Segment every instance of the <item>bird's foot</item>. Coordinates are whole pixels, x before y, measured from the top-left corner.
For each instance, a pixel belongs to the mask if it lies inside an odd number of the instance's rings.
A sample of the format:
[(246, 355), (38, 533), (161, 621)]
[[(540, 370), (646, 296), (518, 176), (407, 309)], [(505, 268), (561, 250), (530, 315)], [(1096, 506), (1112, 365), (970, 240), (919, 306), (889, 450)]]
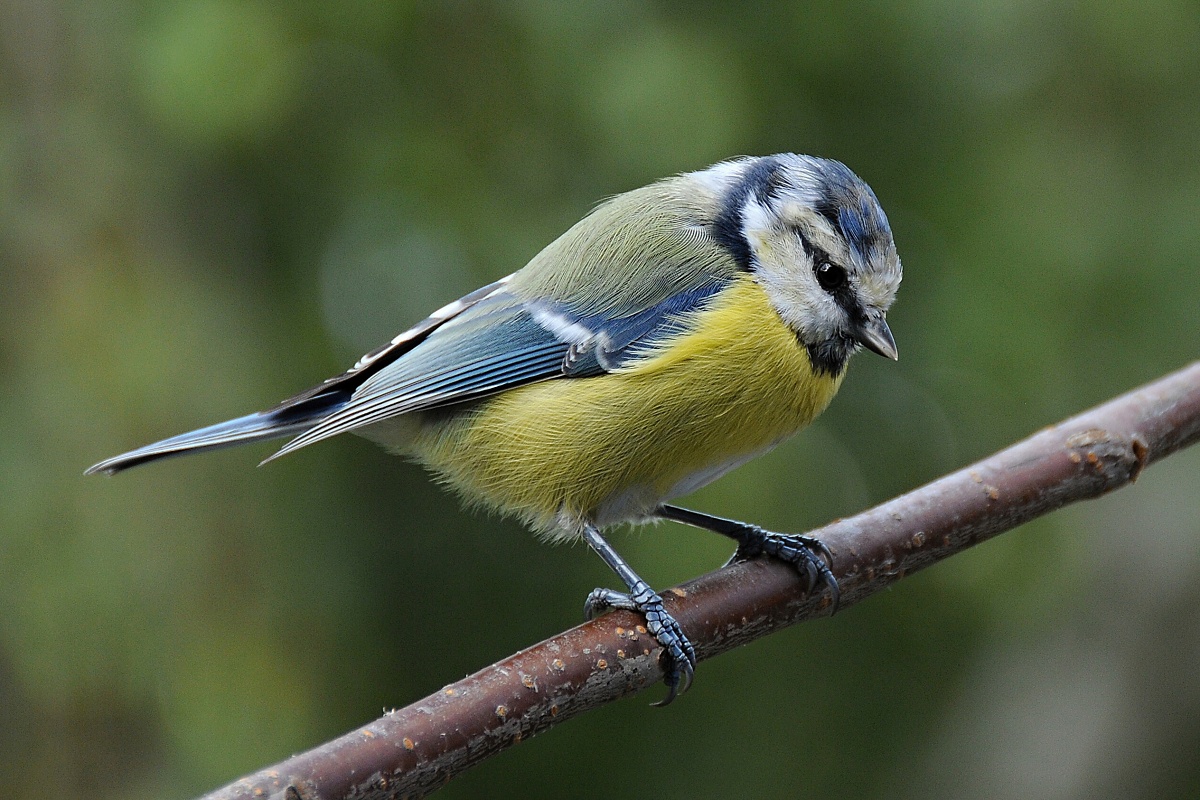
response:
[(611, 609), (625, 609), (641, 613), (646, 618), (646, 629), (662, 647), (661, 663), (668, 692), (666, 697), (654, 706), (665, 706), (672, 702), (677, 695), (687, 691), (693, 680), (696, 658), (695, 650), (679, 624), (664, 608), (662, 598), (643, 582), (638, 582), (628, 594), (609, 589), (599, 588), (590, 593), (585, 603), (585, 616), (590, 619)]
[(752, 525), (746, 525), (738, 537), (739, 544), (729, 563), (747, 560), (763, 556), (779, 560), (792, 565), (805, 579), (807, 592), (811, 593), (823, 584), (829, 588), (831, 593), (831, 614), (836, 613), (840, 599), (840, 590), (832, 569), (832, 554), (826, 545), (816, 538), (802, 535), (774, 533)]

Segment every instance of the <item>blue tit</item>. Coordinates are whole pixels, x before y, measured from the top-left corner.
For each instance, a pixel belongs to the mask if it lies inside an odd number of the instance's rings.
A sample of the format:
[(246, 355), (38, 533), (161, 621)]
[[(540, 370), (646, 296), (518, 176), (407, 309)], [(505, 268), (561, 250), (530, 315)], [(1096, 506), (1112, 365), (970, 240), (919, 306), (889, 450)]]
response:
[(619, 576), (629, 591), (594, 590), (584, 606), (589, 617), (613, 607), (639, 611), (661, 645), (668, 703), (692, 682), (695, 649), (658, 594), (613, 550), (600, 531), (617, 523), (669, 519), (714, 531), (736, 540), (735, 558), (763, 555), (787, 560), (807, 579), (809, 591), (826, 584), (836, 609), (837, 593), (828, 551), (818, 541), (683, 509), (669, 503), (787, 440), (828, 406), (843, 380), (848, 359), (861, 347), (894, 360), (898, 352), (885, 318), (902, 277), (889, 223), (871, 188), (840, 162), (795, 154), (735, 159), (631, 191), (605, 201), (516, 272), (454, 301), (365, 356), (345, 372), (267, 410), (164, 440), (100, 462), (87, 471), (112, 473), (166, 456), (295, 435), (273, 458), (350, 430), (424, 464), (469, 501), (520, 518), (542, 537), (585, 541)]

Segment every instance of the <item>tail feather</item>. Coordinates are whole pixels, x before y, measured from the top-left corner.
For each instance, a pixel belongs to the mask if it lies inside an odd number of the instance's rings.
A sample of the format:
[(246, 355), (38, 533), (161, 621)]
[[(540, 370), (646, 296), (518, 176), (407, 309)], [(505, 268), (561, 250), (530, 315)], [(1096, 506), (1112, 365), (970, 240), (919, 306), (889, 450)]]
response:
[(168, 457), (300, 434), (312, 428), (328, 415), (344, 405), (346, 399), (330, 397), (328, 403), (308, 403), (305, 408), (282, 408), (251, 414), (165, 439), (102, 461), (88, 468), (84, 474), (103, 473), (113, 475), (126, 469)]

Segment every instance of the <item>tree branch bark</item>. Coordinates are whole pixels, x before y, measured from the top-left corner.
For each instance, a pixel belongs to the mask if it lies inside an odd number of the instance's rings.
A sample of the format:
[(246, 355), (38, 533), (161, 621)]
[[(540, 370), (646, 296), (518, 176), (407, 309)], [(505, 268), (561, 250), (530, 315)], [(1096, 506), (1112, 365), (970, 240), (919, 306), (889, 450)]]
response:
[[(637, 692), (661, 680), (657, 645), (632, 612), (614, 612), (537, 644), (364, 727), (209, 794), (204, 800), (283, 798), (290, 800), (422, 797), (484, 759), (590, 709)], [(851, 518), (840, 520), (810, 533), (829, 545), (844, 607), (857, 603), (909, 574), (1068, 503), (1093, 498), (1136, 480), (1145, 467), (1200, 439), (1200, 361), (1187, 368), (1056, 425), (975, 464)], [(827, 613), (828, 592), (806, 598), (794, 569), (776, 563), (753, 561), (729, 566), (664, 593), (667, 604), (694, 643), (701, 661), (802, 620)]]

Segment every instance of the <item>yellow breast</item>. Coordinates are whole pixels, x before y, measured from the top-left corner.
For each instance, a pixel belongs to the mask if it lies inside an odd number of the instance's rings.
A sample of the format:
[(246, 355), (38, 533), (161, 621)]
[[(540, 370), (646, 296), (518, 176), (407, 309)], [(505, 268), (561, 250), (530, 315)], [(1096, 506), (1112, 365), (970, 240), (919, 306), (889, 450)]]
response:
[[(708, 308), (697, 314), (695, 328), (659, 346), (644, 359), (623, 370), (593, 378), (552, 380), (509, 391), (462, 411), (421, 415), (405, 423), (404, 448), (473, 501), (520, 516), (535, 528), (552, 536), (571, 535), (570, 524), (586, 519), (601, 525), (646, 516), (662, 501), (695, 488), (778, 443), (808, 424), (833, 399), (842, 378), (814, 374), (806, 351), (779, 318), (761, 288), (747, 274), (717, 296)], [(366, 435), (396, 442), (396, 436)]]

